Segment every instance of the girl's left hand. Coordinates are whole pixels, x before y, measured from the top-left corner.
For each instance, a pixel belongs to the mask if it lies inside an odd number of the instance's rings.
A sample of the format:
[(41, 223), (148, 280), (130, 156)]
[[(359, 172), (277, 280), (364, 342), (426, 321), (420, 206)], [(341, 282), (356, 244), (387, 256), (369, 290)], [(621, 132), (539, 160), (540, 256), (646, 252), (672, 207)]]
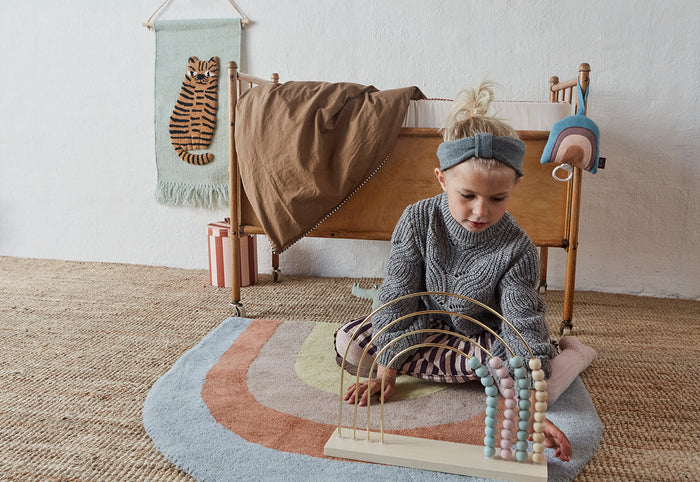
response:
[(376, 378), (361, 383), (357, 386), (354, 384), (348, 388), (343, 398), (350, 404), (354, 404), (356, 395), (359, 401), (358, 406), (365, 406), (368, 402), (370, 396), (381, 391), (382, 378), (386, 370), (386, 375), (384, 391), (383, 395), (384, 401), (388, 401), (395, 392), (396, 374), (396, 369), (388, 369), (378, 364)]

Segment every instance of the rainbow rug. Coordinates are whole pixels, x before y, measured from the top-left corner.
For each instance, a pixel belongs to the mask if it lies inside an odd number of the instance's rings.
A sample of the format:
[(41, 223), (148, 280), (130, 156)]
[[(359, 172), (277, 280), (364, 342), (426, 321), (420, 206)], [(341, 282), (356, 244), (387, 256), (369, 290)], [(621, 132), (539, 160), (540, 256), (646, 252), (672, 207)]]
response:
[[(181, 357), (171, 369), (155, 383), (146, 400), (143, 411), (144, 427), (160, 451), (176, 466), (198, 480), (338, 480), (393, 477), (403, 480), (471, 480), (461, 476), (407, 468), (331, 459), (323, 456), (323, 447), (338, 423), (340, 370), (335, 361), (333, 341), (334, 324), (293, 321), (283, 322), (229, 318)], [(385, 430), (392, 433), (473, 444), (482, 444), (484, 393), (477, 383), (452, 386), (433, 384), (403, 377), (391, 402), (385, 406)], [(573, 459), (564, 464), (549, 453), (548, 470), (549, 480), (570, 480), (578, 474), (596, 450), (602, 434), (602, 425), (583, 383), (578, 378), (548, 411), (548, 417), (568, 435), (573, 447)], [(353, 426), (352, 406), (343, 409), (343, 426)], [(366, 410), (361, 408), (358, 426), (366, 426)], [(354, 381), (354, 377), (345, 376), (346, 385)], [(377, 402), (371, 410), (380, 410)]]

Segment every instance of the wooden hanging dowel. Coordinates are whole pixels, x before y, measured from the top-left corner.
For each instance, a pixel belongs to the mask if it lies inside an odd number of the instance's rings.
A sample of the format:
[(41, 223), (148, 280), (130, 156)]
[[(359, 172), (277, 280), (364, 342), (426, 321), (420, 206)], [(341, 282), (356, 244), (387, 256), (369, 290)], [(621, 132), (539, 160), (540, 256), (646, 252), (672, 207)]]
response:
[[(173, 0), (165, 0), (153, 13), (144, 23), (143, 21), (143, 26), (149, 29), (149, 30), (153, 28), (153, 24), (152, 22), (159, 12), (168, 4)], [(228, 0), (229, 2), (240, 16), (241, 18), (241, 27), (244, 28), (252, 23), (250, 19), (246, 16), (234, 2), (233, 0)]]

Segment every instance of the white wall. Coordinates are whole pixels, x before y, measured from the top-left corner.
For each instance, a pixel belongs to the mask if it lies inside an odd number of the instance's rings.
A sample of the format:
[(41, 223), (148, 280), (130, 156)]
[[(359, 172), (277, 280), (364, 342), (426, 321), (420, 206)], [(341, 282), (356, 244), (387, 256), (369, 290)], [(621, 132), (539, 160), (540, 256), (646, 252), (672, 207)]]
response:
[[(544, 100), (548, 76), (573, 77), (580, 62), (589, 62), (593, 68), (589, 112), (602, 131), (602, 155), (608, 158), (608, 168), (585, 178), (577, 278), (577, 289), (692, 298), (699, 298), (699, 123), (700, 62), (696, 47), (700, 32), (700, 4), (695, 0), (661, 2), (454, 0), (320, 1), (237, 0), (237, 4), (255, 22), (244, 31), (242, 68), (263, 78), (276, 71), (283, 80), (354, 81), (384, 89), (417, 84), (430, 97), (447, 97), (486, 78), (499, 82), (501, 99)], [(167, 207), (156, 203), (153, 196), (156, 179), (153, 124), (154, 34), (140, 24), (161, 4), (161, 0), (93, 0), (13, 2), (0, 0), (0, 42), (4, 68), (0, 78), (0, 255), (130, 263), (203, 268), (207, 266), (206, 224), (224, 218), (226, 211)], [(382, 277), (388, 243), (306, 239), (281, 256), (283, 273)], [(159, 18), (236, 16), (226, 0), (174, 0)], [(550, 287), (562, 287), (563, 252), (554, 251), (550, 265)], [(259, 268), (264, 272), (270, 265), (265, 254)]]

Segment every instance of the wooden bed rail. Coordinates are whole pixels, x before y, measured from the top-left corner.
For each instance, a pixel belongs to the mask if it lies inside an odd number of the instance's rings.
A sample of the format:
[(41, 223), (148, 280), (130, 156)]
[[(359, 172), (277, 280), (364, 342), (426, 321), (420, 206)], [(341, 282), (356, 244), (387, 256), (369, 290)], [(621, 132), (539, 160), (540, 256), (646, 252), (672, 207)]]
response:
[(238, 71), (238, 67), (236, 62), (232, 61), (228, 63), (229, 77), (232, 82), (235, 81), (237, 89), (237, 99), (240, 98), (242, 91), (242, 87), (244, 83), (248, 84), (248, 89), (255, 85), (274, 84), (279, 84), (279, 75), (276, 73), (271, 74), (270, 80), (265, 79), (244, 73)]
[(572, 105), (574, 97), (574, 90), (580, 81), (584, 93), (586, 92), (589, 84), (590, 65), (587, 63), (583, 63), (579, 65), (579, 73), (578, 77), (565, 81), (560, 82), (558, 76), (552, 76), (550, 79), (550, 91), (549, 102), (566, 102)]

